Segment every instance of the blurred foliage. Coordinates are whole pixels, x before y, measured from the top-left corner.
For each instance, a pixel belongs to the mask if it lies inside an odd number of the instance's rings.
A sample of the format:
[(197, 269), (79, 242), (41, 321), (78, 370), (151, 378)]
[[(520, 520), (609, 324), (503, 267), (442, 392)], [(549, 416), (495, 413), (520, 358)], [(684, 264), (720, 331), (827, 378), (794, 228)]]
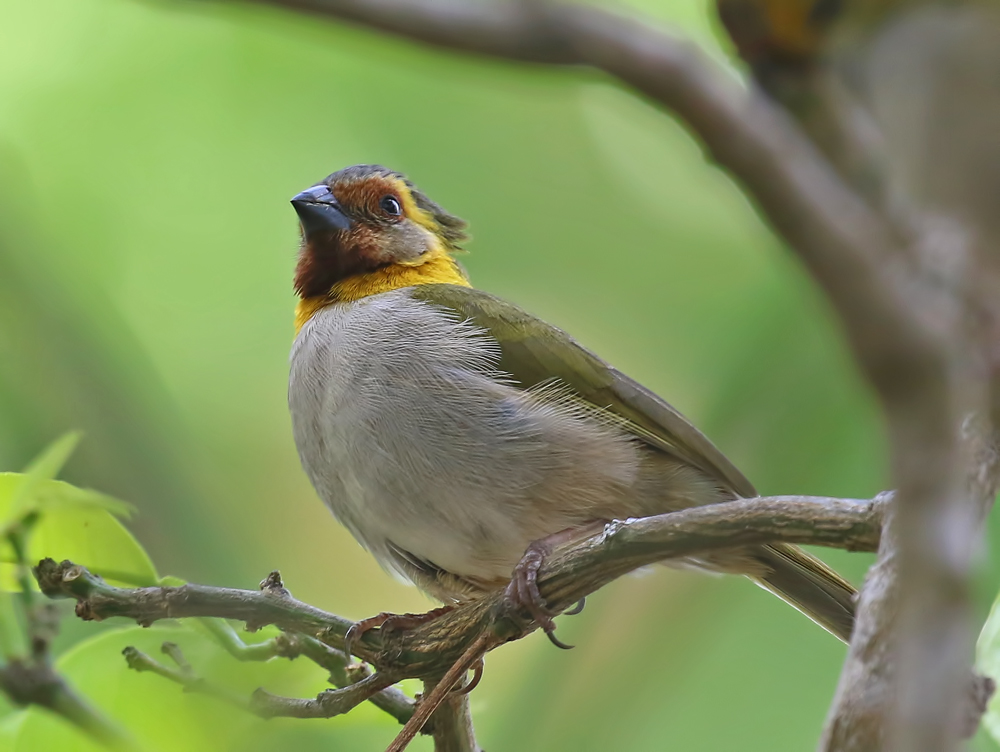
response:
[[(131, 740), (117, 725), (93, 709), (86, 700), (82, 705), (72, 689), (48, 677), (53, 629), (59, 620), (58, 609), (38, 593), (30, 571), (31, 563), (54, 552), (71, 551), (96, 562), (97, 571), (120, 582), (155, 584), (156, 576), (148, 555), (112, 515), (127, 513), (127, 506), (113, 499), (54, 480), (80, 437), (69, 433), (50, 447), (22, 473), (0, 473), (0, 573), (5, 592), (0, 592), (0, 667), (4, 672), (3, 689), (20, 702), (43, 702), (38, 695), (45, 695), (44, 706), (14, 711), (5, 695), (0, 695), (0, 740), (6, 749), (19, 747), (32, 714), (43, 717), (46, 727), (64, 726), (70, 740), (86, 744), (85, 733), (115, 749), (133, 750)], [(53, 715), (50, 709), (60, 708), (60, 716)]]
[[(599, 75), (456, 57), (342, 25), (262, 7), (140, 0), (39, 0), (0, 3), (0, 466), (20, 468), (56, 435), (80, 427), (88, 437), (66, 467), (66, 480), (129, 500), (139, 511), (132, 527), (162, 571), (210, 584), (252, 587), (274, 567), (298, 597), (349, 617), (429, 608), (423, 596), (386, 576), (323, 509), (298, 466), (284, 400), (297, 226), (286, 200), (300, 189), (346, 164), (375, 161), (402, 170), (448, 209), (470, 220), (475, 239), (464, 262), (476, 283), (563, 327), (686, 412), (755, 481), (761, 492), (870, 496), (885, 486), (885, 447), (879, 417), (819, 294), (728, 178), (709, 165), (681, 126)], [(485, 749), (802, 750), (815, 744), (845, 648), (785, 605), (743, 581), (659, 569), (615, 583), (591, 599), (584, 615), (561, 619), (560, 636), (579, 647), (564, 654), (536, 635), (492, 654), (472, 705)], [(380, 749), (394, 734), (393, 722), (373, 711), (322, 722), (258, 722), (153, 678), (126, 672), (118, 652), (131, 641), (153, 652), (168, 630), (107, 629), (69, 619), (59, 645), (61, 671), (156, 749)], [(199, 670), (227, 666), (234, 685), (309, 695), (323, 682), (302, 667), (234, 666), (188, 632), (180, 641)], [(632, 3), (721, 54), (714, 21), (702, 0)], [(29, 710), (21, 749), (83, 749), (48, 717)], [(858, 580), (870, 558), (824, 551), (830, 562)], [(997, 588), (997, 574), (985, 569), (979, 585), (983, 614)]]
[(49, 555), (84, 562), (104, 578), (122, 585), (141, 586), (156, 585), (158, 578), (155, 568), (144, 550), (113, 515), (127, 515), (131, 507), (94, 491), (84, 490), (54, 479), (77, 442), (77, 436), (69, 435), (56, 443), (23, 473), (0, 473), (0, 586), (7, 590), (21, 589), (17, 579), (16, 565), (19, 559), (7, 531), (27, 526), (24, 558), (30, 565)]
[[(976, 667), (984, 675), (996, 678), (1000, 676), (1000, 596), (994, 603), (989, 616), (980, 634), (977, 646)], [(1000, 743), (1000, 696), (994, 694), (989, 703), (987, 711), (982, 720), (983, 730)]]

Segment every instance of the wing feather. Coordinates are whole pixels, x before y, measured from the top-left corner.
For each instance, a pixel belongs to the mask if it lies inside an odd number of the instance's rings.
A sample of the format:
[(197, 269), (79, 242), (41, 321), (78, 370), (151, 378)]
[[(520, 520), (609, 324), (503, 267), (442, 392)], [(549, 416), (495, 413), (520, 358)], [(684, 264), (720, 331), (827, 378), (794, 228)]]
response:
[(567, 333), (529, 314), (507, 301), (476, 289), (446, 284), (431, 284), (412, 288), (414, 297), (450, 311), (489, 332), (501, 346), (501, 356), (498, 367), (525, 389), (556, 380), (597, 409), (609, 411), (623, 420), (623, 424), (633, 435), (653, 447), (674, 456), (719, 481), (736, 496), (755, 497), (757, 492), (749, 481), (708, 439), (671, 405), (579, 344)]

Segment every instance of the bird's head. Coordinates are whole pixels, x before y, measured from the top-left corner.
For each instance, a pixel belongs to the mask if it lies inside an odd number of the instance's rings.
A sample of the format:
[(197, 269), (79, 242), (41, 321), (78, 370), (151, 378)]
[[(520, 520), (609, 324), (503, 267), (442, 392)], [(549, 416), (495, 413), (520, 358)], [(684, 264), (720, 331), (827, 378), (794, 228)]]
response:
[(420, 191), (400, 173), (375, 165), (359, 165), (339, 170), (290, 200), (301, 222), (302, 239), (294, 283), (296, 291), (303, 301), (323, 301), (352, 300), (405, 286), (438, 282), (467, 284), (464, 273), (451, 256), (466, 237), (464, 221), (450, 214)]

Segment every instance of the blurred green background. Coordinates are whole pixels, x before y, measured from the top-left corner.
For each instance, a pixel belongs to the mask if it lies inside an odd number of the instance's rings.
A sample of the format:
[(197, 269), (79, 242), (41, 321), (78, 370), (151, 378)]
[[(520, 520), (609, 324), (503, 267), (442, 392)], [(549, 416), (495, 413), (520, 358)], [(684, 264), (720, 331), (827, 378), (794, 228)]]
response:
[[(62, 477), (127, 499), (141, 511), (131, 526), (163, 572), (210, 584), (252, 587), (274, 567), (297, 597), (349, 617), (429, 608), (432, 603), (382, 572), (319, 503), (297, 463), (285, 402), (297, 225), (288, 198), (340, 166), (373, 161), (404, 171), (437, 201), (472, 223), (471, 254), (463, 259), (476, 283), (561, 326), (686, 412), (754, 481), (761, 492), (870, 496), (885, 486), (885, 448), (877, 408), (853, 367), (829, 311), (811, 284), (731, 181), (710, 165), (678, 123), (600, 75), (472, 59), (434, 51), (343, 25), (262, 7), (134, 0), (2, 0), (0, 21), (0, 469), (18, 469), (62, 431), (81, 427), (87, 437)], [(472, 702), (481, 743), (487, 750), (805, 750), (815, 745), (845, 651), (837, 641), (747, 581), (658, 569), (619, 581), (591, 598), (583, 616), (560, 619), (560, 638), (579, 647), (558, 652), (539, 634), (493, 653)], [(258, 721), (151, 677), (124, 671), (119, 653), (125, 643), (155, 646), (171, 629), (83, 624), (67, 619), (61, 665), (75, 684), (155, 749), (381, 750), (395, 734), (395, 724), (372, 709), (329, 721)], [(700, 0), (631, 5), (668, 22), (723, 56), (709, 5)], [(47, 716), (38, 715), (17, 749), (90, 749)], [(299, 662), (267, 688), (313, 693), (323, 686), (322, 672)], [(189, 635), (188, 655), (199, 669), (233, 662)], [(826, 558), (858, 582), (869, 558), (826, 551)], [(984, 611), (998, 582), (985, 574), (978, 586)], [(101, 631), (100, 648), (83, 655), (76, 643)]]

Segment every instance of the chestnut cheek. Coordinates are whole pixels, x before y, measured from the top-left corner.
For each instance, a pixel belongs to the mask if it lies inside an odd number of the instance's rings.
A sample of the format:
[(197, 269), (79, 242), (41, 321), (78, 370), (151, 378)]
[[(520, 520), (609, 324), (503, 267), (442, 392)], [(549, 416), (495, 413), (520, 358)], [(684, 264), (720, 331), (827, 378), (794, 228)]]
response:
[(392, 262), (391, 256), (387, 254), (377, 234), (366, 228), (357, 228), (349, 232), (336, 233), (328, 237), (311, 239), (303, 244), (296, 269), (294, 285), (298, 294), (304, 298), (326, 295), (336, 283), (344, 279), (373, 271)]

